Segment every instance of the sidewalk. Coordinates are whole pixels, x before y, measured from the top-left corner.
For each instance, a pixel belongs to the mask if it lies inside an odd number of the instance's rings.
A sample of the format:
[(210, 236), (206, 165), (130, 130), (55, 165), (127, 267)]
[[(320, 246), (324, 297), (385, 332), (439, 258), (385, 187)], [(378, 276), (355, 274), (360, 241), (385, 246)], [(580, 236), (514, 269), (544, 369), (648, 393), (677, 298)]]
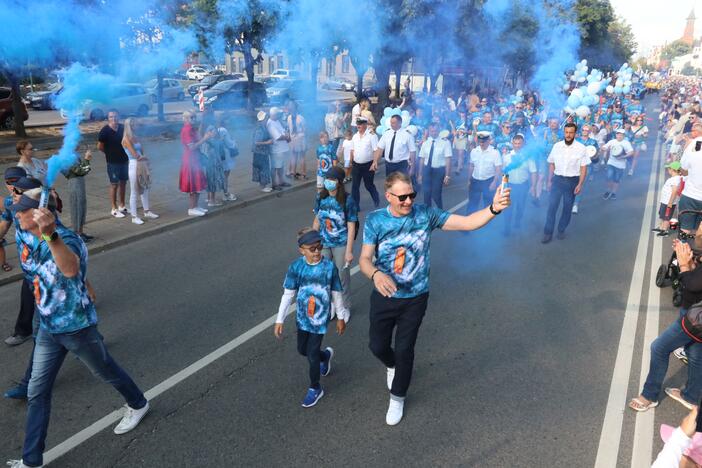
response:
[[(180, 192), (178, 188), (178, 180), (182, 151), (179, 136), (175, 140), (158, 137), (143, 140), (144, 152), (150, 159), (153, 178), (150, 195), (151, 209), (161, 217), (155, 220), (144, 219), (145, 224), (139, 226), (132, 223), (129, 215), (117, 220), (110, 215), (109, 186), (104, 155), (95, 149), (95, 134), (86, 135), (83, 148), (89, 145), (93, 150), (92, 170), (86, 177), (87, 204), (88, 208), (85, 232), (96, 237), (88, 246), (90, 253), (107, 250), (140, 238), (156, 234), (185, 223), (206, 221), (210, 217), (263, 200), (283, 196), (291, 190), (307, 189), (310, 193), (310, 208), (313, 202), (315, 190), (316, 159), (314, 149), (317, 145), (316, 129), (308, 129), (308, 151), (306, 157), (309, 180), (305, 181), (290, 181), (294, 186), (281, 192), (262, 193), (257, 183), (251, 182), (252, 162), (251, 144), (253, 123), (238, 122), (237, 129), (229, 129), (236, 140), (240, 151), (235, 167), (230, 176), (230, 191), (238, 196), (238, 201), (225, 203), (222, 207), (214, 208), (204, 217), (187, 217), (188, 195)], [(10, 272), (0, 271), (0, 285), (22, 279), (14, 239), (14, 228), (5, 236), (7, 261), (14, 269)], [(59, 217), (70, 228), (70, 208), (67, 203), (68, 197), (67, 179), (59, 175), (54, 187), (64, 200), (63, 212)], [(4, 149), (0, 154), (0, 172), (17, 163), (8, 161), (15, 158)], [(200, 206), (206, 205), (206, 193), (200, 196)], [(126, 194), (126, 205), (129, 206), (129, 185)], [(39, 152), (39, 158), (49, 157)], [(3, 196), (7, 195), (2, 187)]]

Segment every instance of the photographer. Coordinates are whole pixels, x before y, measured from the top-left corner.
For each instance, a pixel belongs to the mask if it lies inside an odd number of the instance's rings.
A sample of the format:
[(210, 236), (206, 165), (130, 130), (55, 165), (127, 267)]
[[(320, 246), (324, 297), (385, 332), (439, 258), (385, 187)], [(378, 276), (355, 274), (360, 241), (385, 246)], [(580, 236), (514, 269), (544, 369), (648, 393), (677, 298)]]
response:
[(649, 371), (641, 395), (631, 400), (628, 406), (635, 411), (642, 412), (657, 406), (660, 392), (667, 371), (670, 354), (679, 347), (684, 347), (688, 358), (688, 380), (684, 389), (670, 388), (664, 389), (667, 395), (689, 409), (698, 403), (702, 395), (702, 344), (693, 339), (683, 328), (681, 319), (686, 315), (687, 311), (693, 304), (702, 301), (702, 268), (698, 268), (698, 261), (689, 244), (676, 240), (673, 245), (679, 264), (681, 273), (680, 278), (683, 301), (679, 316), (670, 325), (651, 345), (651, 355)]

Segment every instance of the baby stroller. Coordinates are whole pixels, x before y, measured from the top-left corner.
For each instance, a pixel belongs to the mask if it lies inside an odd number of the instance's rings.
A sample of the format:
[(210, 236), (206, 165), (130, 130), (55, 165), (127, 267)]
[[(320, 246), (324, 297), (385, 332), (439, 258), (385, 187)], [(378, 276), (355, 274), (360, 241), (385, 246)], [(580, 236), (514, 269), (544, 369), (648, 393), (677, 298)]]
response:
[[(673, 252), (668, 263), (660, 265), (656, 274), (655, 284), (660, 288), (671, 286), (673, 290), (673, 295), (672, 302), (674, 307), (680, 307), (682, 303), (682, 293), (679, 280), (680, 270), (675, 251)], [(692, 233), (688, 234), (678, 228), (678, 219), (674, 218), (670, 220), (670, 230), (678, 230), (678, 240), (689, 243), (694, 240), (695, 234)], [(682, 214), (692, 213), (702, 216), (702, 211), (690, 210), (685, 210), (678, 213), (679, 218)], [(702, 250), (693, 248), (693, 253), (696, 259), (702, 257)]]

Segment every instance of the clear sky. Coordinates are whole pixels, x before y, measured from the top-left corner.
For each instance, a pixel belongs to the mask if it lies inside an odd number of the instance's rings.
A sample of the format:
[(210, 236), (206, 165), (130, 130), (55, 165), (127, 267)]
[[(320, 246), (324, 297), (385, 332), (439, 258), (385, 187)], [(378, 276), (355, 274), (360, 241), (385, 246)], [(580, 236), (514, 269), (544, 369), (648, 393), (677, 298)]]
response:
[(694, 6), (697, 19), (695, 27), (695, 38), (702, 37), (702, 0), (610, 0), (617, 14), (626, 19), (632, 28), (637, 40), (639, 53), (646, 54), (647, 50), (651, 47), (675, 40), (682, 36), (688, 15)]

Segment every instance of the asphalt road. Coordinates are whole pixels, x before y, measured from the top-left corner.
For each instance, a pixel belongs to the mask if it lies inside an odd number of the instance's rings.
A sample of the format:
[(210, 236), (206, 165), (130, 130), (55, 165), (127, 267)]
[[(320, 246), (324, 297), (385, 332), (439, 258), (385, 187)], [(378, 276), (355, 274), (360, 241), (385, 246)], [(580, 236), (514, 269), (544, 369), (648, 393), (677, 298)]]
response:
[[(29, 127), (33, 126), (56, 125), (60, 125), (65, 124), (65, 120), (61, 116), (59, 110), (39, 110), (29, 109), (29, 118), (24, 124)], [(183, 101), (170, 101), (164, 103), (164, 112), (167, 114), (178, 114), (188, 110), (194, 110), (191, 96), (187, 95)], [(341, 91), (318, 89), (318, 100), (324, 102), (354, 98), (352, 93)], [(157, 106), (153, 104), (150, 115), (156, 115), (157, 111)]]
[[(272, 326), (152, 401), (152, 412), (135, 431), (120, 437), (105, 429), (51, 464), (56, 467), (181, 466), (375, 466), (590, 467), (595, 463), (639, 237), (653, 150), (643, 157), (636, 176), (624, 180), (617, 202), (600, 199), (605, 184), (602, 171), (589, 186), (565, 240), (539, 244), (546, 209), (529, 206), (523, 231), (506, 238), (501, 235), (501, 217), (482, 231), (466, 235), (437, 232), (433, 241), (430, 304), (417, 344), (415, 371), (402, 422), (392, 429), (383, 422), (388, 398), (383, 367), (367, 349), (369, 281), (358, 274), (352, 276), (353, 316), (343, 338), (329, 333), (324, 343), (336, 349), (332, 375), (323, 379), (326, 395), (315, 408), (303, 409), (299, 405), (307, 386), (306, 361), (295, 353), (295, 325), (289, 317), (282, 343), (273, 338)], [(285, 195), (92, 256), (88, 273), (97, 291), (101, 330), (112, 354), (146, 391), (275, 314), (287, 265), (296, 257), (295, 232), (312, 221), (313, 189)], [(68, 358), (57, 380), (47, 447), (56, 446), (122, 405), (120, 398), (109, 386), (96, 381), (79, 362)], [(0, 456), (15, 457), (21, 453), (25, 411), (22, 403), (1, 401)], [(0, 350), (0, 386), (5, 387), (22, 374), (30, 349), (28, 345)], [(18, 305), (19, 283), (0, 288), (0, 329), (10, 331)], [(634, 417), (625, 412), (619, 466), (630, 466)], [(675, 424), (686, 412), (667, 398), (656, 411), (656, 435), (659, 421)], [(466, 195), (464, 174), (444, 191), (446, 208), (460, 203)], [(662, 291), (660, 328), (674, 318), (669, 291)], [(629, 397), (637, 394), (641, 342), (633, 358)], [(671, 380), (680, 383), (680, 364), (671, 363)], [(368, 208), (368, 195), (362, 191), (362, 206)], [(654, 441), (654, 454), (662, 445)]]

